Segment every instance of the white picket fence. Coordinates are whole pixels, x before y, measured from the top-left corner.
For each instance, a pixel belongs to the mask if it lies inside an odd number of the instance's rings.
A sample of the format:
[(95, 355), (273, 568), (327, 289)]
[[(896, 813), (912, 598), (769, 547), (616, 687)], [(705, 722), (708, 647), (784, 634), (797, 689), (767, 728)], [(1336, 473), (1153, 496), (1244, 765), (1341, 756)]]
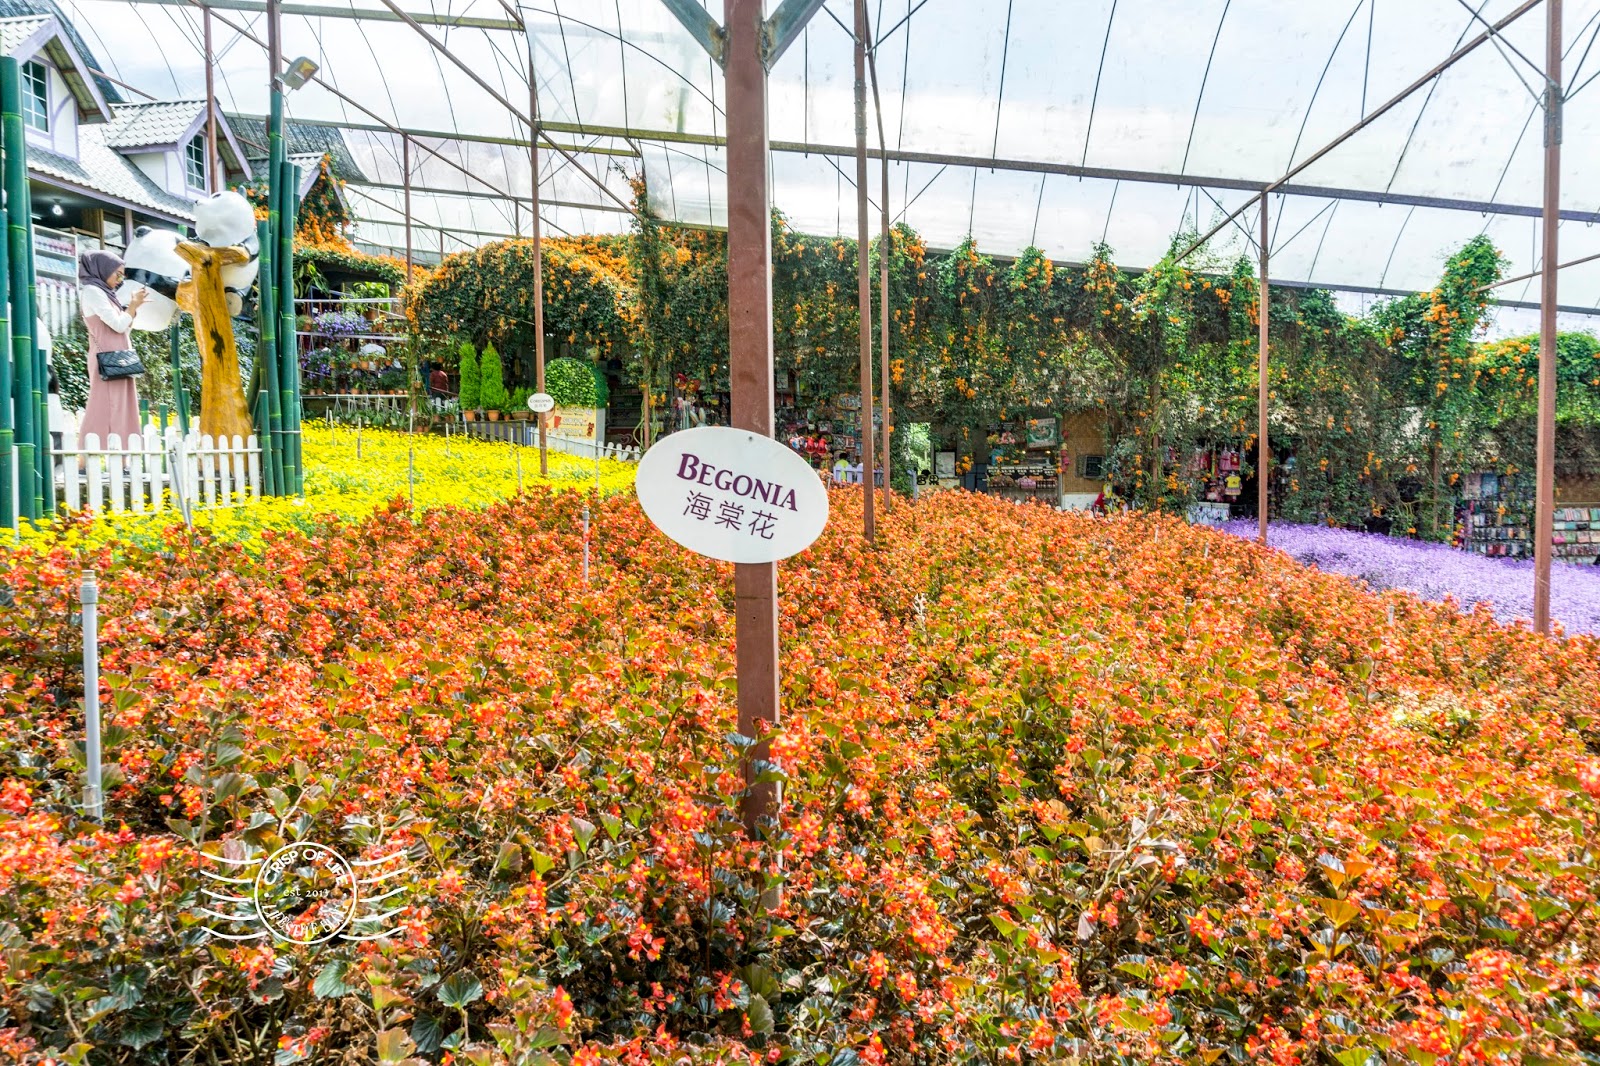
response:
[[(538, 447), (538, 425), (531, 421), (505, 421), (489, 422), (473, 421), (458, 424), (469, 436), (517, 443), (530, 447)], [(547, 432), (547, 450), (592, 459), (596, 457), (596, 444), (587, 438), (573, 438)], [(636, 446), (611, 444), (599, 445), (599, 458), (638, 463), (642, 450)]]
[(63, 434), (61, 449), (56, 453), (55, 472), (59, 501), (67, 509), (115, 514), (155, 512), (180, 505), (180, 497), (191, 510), (237, 507), (261, 497), (261, 453), (256, 436), (215, 439), (193, 431), (184, 437), (174, 425), (164, 430), (148, 424), (141, 435), (126, 442), (111, 434), (103, 444), (96, 435)]
[[(547, 433), (547, 450), (588, 458), (595, 458), (597, 449), (594, 442), (586, 439), (564, 437)], [(599, 457), (627, 462), (638, 462), (642, 451), (636, 446), (626, 446), (612, 443), (600, 445), (598, 451)], [(532, 433), (531, 445), (538, 446), (538, 436), (536, 428)]]

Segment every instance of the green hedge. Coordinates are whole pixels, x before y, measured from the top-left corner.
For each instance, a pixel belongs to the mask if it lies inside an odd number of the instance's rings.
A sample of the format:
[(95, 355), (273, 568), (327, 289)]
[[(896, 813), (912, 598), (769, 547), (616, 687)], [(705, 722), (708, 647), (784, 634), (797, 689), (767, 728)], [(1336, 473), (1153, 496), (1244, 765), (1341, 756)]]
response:
[(296, 266), (307, 262), (315, 264), (319, 269), (333, 269), (347, 273), (363, 275), (385, 282), (396, 288), (404, 284), (405, 278), (404, 270), (389, 260), (356, 252), (345, 252), (333, 249), (309, 247), (297, 245), (295, 249)]
[(603, 375), (595, 364), (573, 358), (559, 358), (546, 364), (546, 391), (555, 401), (558, 406), (568, 407), (601, 408), (608, 404), (609, 391)]

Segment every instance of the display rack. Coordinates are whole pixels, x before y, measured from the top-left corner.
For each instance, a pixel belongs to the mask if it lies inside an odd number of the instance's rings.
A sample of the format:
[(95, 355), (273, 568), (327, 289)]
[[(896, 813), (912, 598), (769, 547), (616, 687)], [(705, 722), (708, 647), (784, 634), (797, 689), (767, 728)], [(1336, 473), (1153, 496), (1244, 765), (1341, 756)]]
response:
[[(1464, 549), (1492, 557), (1529, 558), (1533, 555), (1533, 482), (1529, 479), (1478, 472), (1466, 478), (1464, 497), (1458, 513), (1458, 522), (1464, 530)], [(1600, 502), (1566, 504), (1555, 508), (1553, 519), (1552, 553), (1555, 558), (1577, 564), (1593, 564), (1600, 555)]]
[(1059, 475), (1055, 464), (1041, 460), (1035, 461), (996, 464), (989, 467), (987, 483), (989, 491), (1004, 498), (1023, 500), (1035, 499), (1055, 503), (1060, 493)]

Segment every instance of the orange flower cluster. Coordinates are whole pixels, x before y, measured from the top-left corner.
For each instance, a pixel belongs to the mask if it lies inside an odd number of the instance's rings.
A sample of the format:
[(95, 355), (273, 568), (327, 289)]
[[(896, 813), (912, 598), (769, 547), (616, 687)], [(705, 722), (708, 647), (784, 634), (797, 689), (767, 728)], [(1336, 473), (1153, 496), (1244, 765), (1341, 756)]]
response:
[[(608, 1063), (997, 1062), (1576, 1062), (1595, 1052), (1600, 873), (1600, 640), (1551, 640), (1399, 594), (1377, 595), (1253, 544), (1166, 518), (1091, 519), (951, 491), (881, 512), (876, 547), (859, 539), (860, 493), (836, 491), (831, 524), (814, 547), (780, 567), (783, 721), (765, 725), (765, 750), (736, 735), (732, 568), (687, 553), (654, 531), (630, 497), (597, 507), (587, 583), (576, 494), (530, 494), (482, 511), (384, 509), (366, 523), (270, 537), (259, 556), (172, 530), (165, 551), (0, 556), (0, 888), (5, 953), (0, 1048), (25, 1062), (154, 1045), (175, 1061), (244, 1061), (259, 1044), (288, 1061), (436, 1059)], [(413, 868), (388, 939), (228, 948), (203, 935), (197, 851), (266, 856), (291, 840), (317, 841), (361, 858), (406, 851)], [(81, 818), (76, 633), (65, 609), (83, 565), (100, 567), (109, 806), (103, 828)], [(782, 818), (753, 841), (740, 822), (741, 766), (751, 755), (761, 776), (784, 782)]]

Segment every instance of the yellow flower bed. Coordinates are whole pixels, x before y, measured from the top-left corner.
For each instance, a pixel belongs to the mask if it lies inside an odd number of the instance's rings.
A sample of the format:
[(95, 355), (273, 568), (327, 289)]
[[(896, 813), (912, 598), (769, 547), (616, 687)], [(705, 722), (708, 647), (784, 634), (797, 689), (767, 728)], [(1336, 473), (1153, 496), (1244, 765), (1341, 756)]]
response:
[[(408, 449), (413, 449), (415, 474), (414, 499), (419, 511), (439, 507), (481, 507), (516, 493), (518, 485), (517, 449), (509, 443), (362, 429), (358, 459), (356, 430), (307, 424), (302, 432), (306, 465), (305, 498), (267, 498), (239, 507), (194, 511), (194, 525), (224, 539), (244, 543), (256, 541), (263, 530), (312, 529), (323, 515), (350, 521), (363, 519), (383, 504), (408, 497)], [(182, 521), (175, 509), (156, 514), (104, 516), (87, 525), (63, 529), (60, 524), (22, 533), (22, 540), (37, 547), (93, 548), (114, 541), (155, 546), (163, 529)], [(538, 447), (519, 449), (522, 485), (547, 484), (557, 489), (586, 492), (596, 489), (596, 461), (551, 451), (548, 456), (549, 478), (539, 478)], [(632, 489), (635, 465), (614, 460), (601, 460), (597, 488), (604, 495)]]

